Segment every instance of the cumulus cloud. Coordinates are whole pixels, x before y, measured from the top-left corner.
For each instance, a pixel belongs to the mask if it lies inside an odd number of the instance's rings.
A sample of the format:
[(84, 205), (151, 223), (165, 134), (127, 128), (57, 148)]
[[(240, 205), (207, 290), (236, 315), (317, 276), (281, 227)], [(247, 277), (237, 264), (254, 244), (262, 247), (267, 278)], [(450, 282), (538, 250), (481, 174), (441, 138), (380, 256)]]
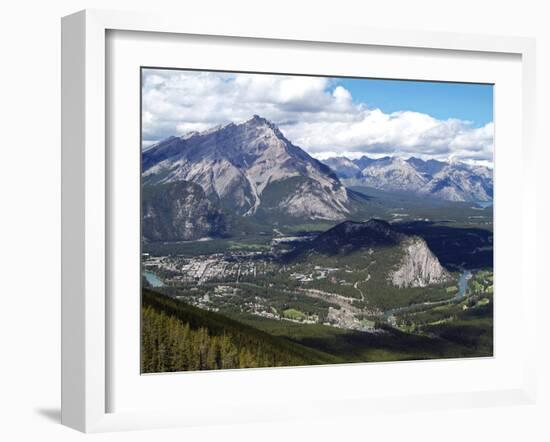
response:
[(405, 110), (390, 114), (354, 101), (352, 94), (335, 80), (323, 77), (290, 76), (163, 70), (144, 70), (142, 86), (142, 115), (143, 149), (171, 135), (182, 135), (191, 131), (202, 131), (221, 124), (245, 121), (256, 113), (276, 123), (287, 138), (315, 157), (322, 158), (339, 155), (355, 157), (365, 154), (372, 156), (393, 155), (445, 159), (452, 157), (473, 163), (492, 164), (494, 124), (489, 123), (482, 127), (473, 127), (472, 122), (455, 119), (440, 120), (426, 114)]

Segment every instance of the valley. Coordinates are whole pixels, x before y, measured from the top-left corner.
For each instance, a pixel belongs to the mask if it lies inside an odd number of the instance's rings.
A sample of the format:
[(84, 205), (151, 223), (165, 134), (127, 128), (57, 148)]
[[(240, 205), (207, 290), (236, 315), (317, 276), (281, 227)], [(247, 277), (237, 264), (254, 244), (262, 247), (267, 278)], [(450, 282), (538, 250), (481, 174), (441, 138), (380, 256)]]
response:
[[(147, 320), (154, 324), (165, 316), (201, 325), (218, 354), (226, 325), (236, 337), (238, 356), (232, 366), (258, 366), (492, 356), (493, 310), (493, 236), (492, 171), (455, 162), (395, 158), (318, 161), (286, 139), (274, 124), (256, 115), (244, 123), (181, 137), (172, 137), (143, 152), (142, 199), (142, 288), (148, 300)], [(272, 356), (265, 360), (242, 342), (268, 347)], [(200, 365), (198, 369), (224, 368), (218, 356), (216, 362)], [(157, 363), (152, 358), (145, 371), (154, 372)], [(168, 371), (189, 366), (162, 366)], [(305, 350), (306, 358), (296, 356)]]
[[(453, 348), (457, 345), (454, 327), (460, 325), (459, 335), (473, 327), (482, 337), (492, 322), (492, 284), (477, 285), (478, 275), (493, 275), (487, 270), (481, 270), (461, 260), (471, 247), (471, 232), (463, 227), (447, 228), (445, 235), (437, 234), (437, 240), (444, 245), (451, 239), (459, 244), (452, 252), (446, 249), (443, 258), (450, 268), (449, 278), (440, 284), (418, 287), (396, 288), (387, 281), (387, 268), (394, 260), (395, 247), (370, 247), (358, 253), (328, 255), (307, 252), (307, 259), (300, 259), (299, 254), (320, 235), (317, 231), (286, 234), (278, 231), (269, 236), (262, 234), (260, 243), (230, 242), (215, 239), (185, 243), (178, 253), (163, 255), (144, 254), (143, 265), (149, 276), (143, 283), (157, 292), (202, 309), (215, 312), (267, 331), (276, 329), (279, 336), (294, 340), (320, 329), (333, 340), (343, 341), (345, 335), (368, 334), (381, 341), (412, 335), (443, 345), (442, 336), (452, 337), (445, 344)], [(399, 353), (382, 348), (378, 351), (390, 358), (428, 358), (425, 348)], [(492, 354), (491, 346), (476, 346), (460, 349), (464, 354), (482, 356)], [(416, 231), (432, 242), (434, 224), (422, 225)], [(396, 231), (411, 232), (411, 224), (393, 224)], [(314, 348), (321, 349), (324, 340), (318, 336)], [(204, 254), (203, 247), (216, 248), (215, 253)], [(476, 240), (482, 248), (485, 238), (481, 236)], [(173, 247), (172, 251), (178, 250), (177, 244), (163, 244)]]

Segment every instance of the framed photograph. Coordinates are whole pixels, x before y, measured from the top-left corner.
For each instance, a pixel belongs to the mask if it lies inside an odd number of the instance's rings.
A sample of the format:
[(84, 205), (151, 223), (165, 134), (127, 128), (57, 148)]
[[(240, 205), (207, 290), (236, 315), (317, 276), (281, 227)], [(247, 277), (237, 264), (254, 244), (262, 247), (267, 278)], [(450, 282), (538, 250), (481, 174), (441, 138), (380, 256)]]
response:
[(528, 271), (535, 263), (535, 197), (529, 172), (534, 160), (534, 42), (530, 39), (332, 27), (299, 29), (197, 21), (183, 24), (169, 17), (87, 10), (63, 18), (62, 351), (62, 422), (85, 432), (345, 415), (367, 415), (375, 410), (434, 409), (532, 402), (535, 394), (533, 313), (536, 289)]

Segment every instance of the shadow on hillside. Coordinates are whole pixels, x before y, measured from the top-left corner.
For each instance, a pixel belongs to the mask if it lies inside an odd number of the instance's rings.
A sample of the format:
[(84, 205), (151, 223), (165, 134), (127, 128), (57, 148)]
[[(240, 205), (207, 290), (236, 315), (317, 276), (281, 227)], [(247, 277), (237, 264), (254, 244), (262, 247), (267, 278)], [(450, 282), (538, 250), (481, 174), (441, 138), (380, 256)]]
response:
[(406, 223), (394, 224), (393, 227), (400, 232), (410, 235), (416, 235), (423, 238), (432, 252), (437, 256), (443, 266), (451, 270), (489, 268), (493, 268), (493, 235), (491, 231), (479, 228), (455, 227), (421, 221), (415, 221)]

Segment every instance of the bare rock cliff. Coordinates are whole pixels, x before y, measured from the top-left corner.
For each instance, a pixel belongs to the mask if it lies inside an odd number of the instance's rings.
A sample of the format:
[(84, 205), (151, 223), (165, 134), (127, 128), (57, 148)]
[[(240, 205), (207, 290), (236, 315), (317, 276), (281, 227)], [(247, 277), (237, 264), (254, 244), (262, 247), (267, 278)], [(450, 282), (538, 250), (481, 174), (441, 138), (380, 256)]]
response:
[(393, 285), (400, 288), (407, 287), (424, 287), (433, 284), (437, 284), (445, 282), (450, 279), (450, 275), (441, 265), (436, 256), (432, 253), (423, 239), (416, 237), (406, 240), (402, 245), (405, 253), (398, 268), (390, 274), (390, 279)]

